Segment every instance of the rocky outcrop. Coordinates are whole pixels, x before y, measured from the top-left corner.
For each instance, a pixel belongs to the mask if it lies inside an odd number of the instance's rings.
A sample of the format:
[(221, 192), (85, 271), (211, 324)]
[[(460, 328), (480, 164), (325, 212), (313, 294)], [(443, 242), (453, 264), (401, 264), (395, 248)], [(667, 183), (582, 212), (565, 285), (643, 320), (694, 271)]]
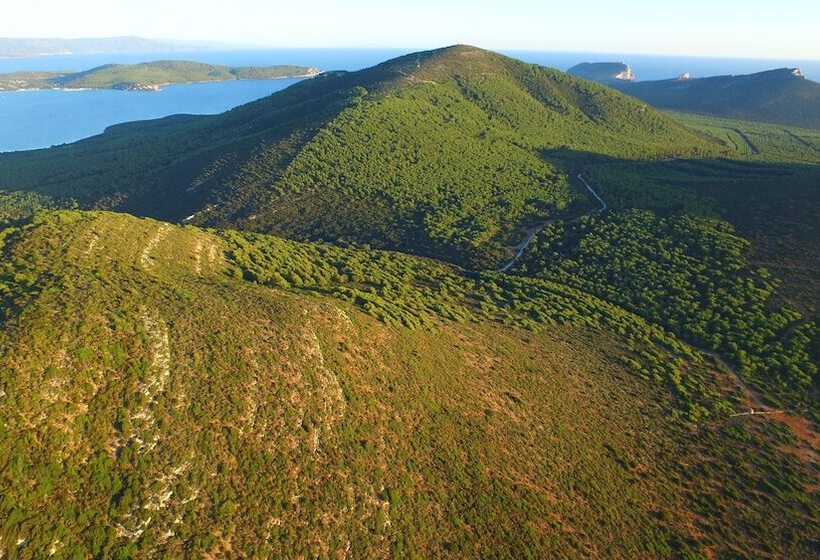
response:
[(635, 74), (630, 66), (626, 65), (626, 68), (622, 71), (615, 75), (615, 79), (627, 81), (635, 81)]
[(581, 63), (567, 70), (567, 73), (581, 78), (605, 84), (609, 84), (619, 82), (630, 82), (635, 81), (636, 77), (631, 67), (625, 63), (619, 62), (600, 62), (596, 63)]

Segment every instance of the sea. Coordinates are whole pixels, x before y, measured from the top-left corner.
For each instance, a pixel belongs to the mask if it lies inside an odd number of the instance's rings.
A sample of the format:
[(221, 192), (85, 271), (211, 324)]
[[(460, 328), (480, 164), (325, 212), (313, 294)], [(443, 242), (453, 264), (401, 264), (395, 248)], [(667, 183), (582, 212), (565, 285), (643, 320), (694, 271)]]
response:
[[(270, 95), (295, 83), (297, 79), (255, 80), (166, 86), (161, 92), (135, 92), (108, 90), (90, 90), (70, 91), (55, 90), (0, 92), (0, 152), (38, 149), (72, 142), (101, 133), (109, 126), (129, 121), (153, 119), (175, 114), (215, 114)], [(77, 55), (63, 55), (0, 59), (0, 73), (23, 71), (82, 71), (110, 63), (134, 63), (158, 60), (187, 60), (231, 66), (249, 66), (289, 64), (314, 67), (323, 70), (359, 70), (416, 49), (271, 49), (267, 50), (245, 50)], [(800, 67), (808, 79), (820, 81), (820, 60), (771, 60), (638, 55), (634, 54), (525, 51), (500, 51), (505, 54), (528, 62), (565, 70), (581, 62), (625, 62), (632, 67), (639, 81), (671, 78), (687, 72), (694, 78), (717, 75), (742, 74), (784, 67)]]

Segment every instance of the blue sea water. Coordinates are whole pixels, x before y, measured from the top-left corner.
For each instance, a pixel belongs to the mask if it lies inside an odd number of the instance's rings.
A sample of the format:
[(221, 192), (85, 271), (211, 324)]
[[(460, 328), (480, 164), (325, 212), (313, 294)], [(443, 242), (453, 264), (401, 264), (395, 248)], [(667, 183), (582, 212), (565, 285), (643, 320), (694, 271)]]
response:
[[(138, 120), (154, 119), (174, 114), (216, 114), (269, 95), (299, 81), (293, 79), (253, 80), (167, 86), (160, 92), (134, 92), (107, 90), (64, 91), (56, 90), (0, 92), (0, 152), (42, 148), (74, 141), (101, 133), (110, 125)], [(81, 71), (110, 63), (133, 63), (157, 60), (188, 60), (233, 66), (292, 64), (316, 67), (323, 70), (334, 69), (356, 70), (405, 53), (400, 50), (358, 50), (304, 49), (299, 50), (243, 51), (238, 50), (219, 52), (208, 51), (163, 53), (43, 56), (40, 57), (0, 59), (0, 73), (23, 71)]]
[(70, 91), (48, 90), (10, 92), (0, 93), (0, 152), (41, 148), (71, 142), (101, 133), (106, 128), (114, 124), (139, 120), (154, 119), (174, 114), (217, 114), (242, 104), (256, 100), (296, 83), (296, 79), (256, 80), (168, 86), (159, 92), (132, 92), (112, 90), (84, 90)]
[[(243, 81), (169, 86), (157, 93), (99, 90), (77, 91), (32, 91), (0, 93), (0, 152), (41, 148), (74, 141), (100, 133), (111, 124), (157, 118), (173, 114), (215, 114), (274, 93), (296, 82), (292, 79)], [(357, 70), (409, 52), (410, 49), (272, 49), (129, 54), (43, 56), (34, 58), (0, 59), (0, 73), (37, 70), (46, 71), (81, 71), (109, 63), (133, 63), (164, 59), (187, 60), (234, 66), (289, 64), (310, 66), (325, 70)], [(631, 65), (639, 80), (664, 79), (688, 72), (694, 77), (728, 74), (742, 74), (783, 67), (801, 67), (809, 79), (820, 80), (820, 61), (730, 59), (656, 56), (621, 54), (520, 51), (501, 51), (505, 54), (527, 61), (564, 70), (580, 62), (613, 61), (625, 62)]]

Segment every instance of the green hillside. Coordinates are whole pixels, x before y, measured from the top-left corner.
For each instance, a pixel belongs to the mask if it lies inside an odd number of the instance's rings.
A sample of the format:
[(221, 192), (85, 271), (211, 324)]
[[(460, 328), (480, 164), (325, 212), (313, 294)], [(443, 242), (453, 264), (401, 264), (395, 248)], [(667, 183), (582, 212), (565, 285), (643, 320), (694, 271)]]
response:
[(449, 266), (415, 257), (236, 233), (219, 234), (115, 214), (66, 212), (43, 214), (1, 233), (0, 298), (0, 476), (5, 493), (0, 504), (0, 549), (7, 558), (76, 557), (124, 558), (225, 556), (486, 557), (702, 557), (716, 555), (812, 557), (817, 505), (805, 488), (813, 482), (810, 467), (799, 458), (805, 444), (776, 423), (727, 416), (743, 393), (715, 383), (709, 360), (634, 315), (575, 290), (545, 281), (494, 274), (466, 276)]
[(63, 72), (25, 71), (0, 74), (0, 92), (39, 89), (50, 89), (56, 87), (53, 81), (67, 75)]
[(300, 66), (284, 65), (261, 67), (231, 67), (184, 61), (157, 61), (137, 64), (109, 64), (81, 72), (65, 73), (19, 72), (8, 74), (0, 74), (0, 91), (10, 91), (24, 89), (49, 89), (53, 88), (92, 89), (155, 90), (164, 85), (205, 82), (215, 82), (245, 79), (270, 79), (294, 77), (310, 77), (319, 74), (316, 69)]
[(810, 317), (816, 316), (820, 299), (820, 240), (816, 226), (820, 221), (817, 203), (817, 188), (820, 180), (820, 131), (672, 112), (674, 118), (730, 146), (725, 159), (650, 161), (597, 161), (584, 167), (584, 172), (612, 208), (617, 210), (635, 208), (649, 210), (662, 217), (677, 215), (717, 218), (727, 221), (749, 244), (745, 252), (750, 262), (771, 272), (781, 285), (775, 296), (788, 306)]
[(736, 365), (750, 383), (763, 388), (776, 404), (820, 416), (815, 397), (817, 368), (815, 342), (820, 334), (820, 323), (789, 308), (777, 308), (772, 303), (772, 297), (779, 284), (766, 269), (750, 269), (747, 259), (749, 244), (720, 219), (681, 217), (662, 218), (651, 212), (633, 210), (609, 213), (601, 217), (586, 217), (576, 222), (548, 226), (537, 238), (522, 265), (524, 271), (572, 286), (623, 306), (666, 328), (701, 348), (719, 353)]
[(785, 127), (774, 124), (744, 120), (677, 112), (667, 112), (676, 120), (689, 127), (707, 134), (724, 143), (730, 149), (726, 154), (728, 158), (757, 162), (804, 164), (820, 164), (820, 130), (801, 127)]
[(472, 47), (461, 46), (405, 56), (359, 72), (326, 74), (217, 117), (181, 117), (115, 127), (102, 136), (53, 150), (0, 155), (0, 188), (33, 190), (44, 195), (73, 198), (83, 207), (111, 208), (159, 218), (213, 226), (229, 226), (302, 238), (352, 241), (439, 257), (474, 268), (494, 267), (506, 258), (505, 246), (517, 241), (517, 229), (545, 217), (574, 212), (575, 191), (568, 185), (567, 171), (543, 157), (558, 148), (632, 159), (717, 155), (726, 149), (720, 142), (690, 129), (632, 99), (589, 82)]
[(663, 325), (692, 345), (717, 353), (770, 403), (820, 418), (817, 406), (818, 322), (820, 237), (818, 231), (817, 187), (820, 181), (820, 134), (808, 129), (786, 129), (773, 125), (674, 113), (673, 117), (731, 147), (724, 159), (644, 161), (592, 158), (579, 163), (585, 177), (607, 204), (606, 212), (587, 214), (577, 219), (549, 222), (533, 239), (512, 273), (543, 278), (569, 285), (636, 312), (653, 324)]
[(804, 78), (798, 69), (787, 69), (783, 68), (749, 75), (711, 77), (685, 80), (673, 79), (669, 80), (607, 83), (623, 92), (643, 100), (655, 107), (748, 120), (768, 122), (807, 128), (820, 129), (820, 84)]

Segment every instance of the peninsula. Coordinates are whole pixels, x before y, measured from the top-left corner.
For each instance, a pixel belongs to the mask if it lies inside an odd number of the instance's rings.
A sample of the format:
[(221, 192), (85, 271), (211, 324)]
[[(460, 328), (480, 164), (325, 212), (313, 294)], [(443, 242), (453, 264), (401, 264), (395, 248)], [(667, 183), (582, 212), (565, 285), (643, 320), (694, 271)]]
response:
[(130, 65), (120, 64), (109, 64), (81, 72), (23, 72), (0, 74), (0, 91), (9, 91), (51, 89), (115, 89), (133, 91), (159, 91), (164, 85), (208, 82), (215, 82), (250, 79), (256, 80), (269, 79), (313, 77), (321, 73), (317, 69), (303, 66), (285, 65), (250, 67), (230, 67), (186, 61), (157, 61)]

